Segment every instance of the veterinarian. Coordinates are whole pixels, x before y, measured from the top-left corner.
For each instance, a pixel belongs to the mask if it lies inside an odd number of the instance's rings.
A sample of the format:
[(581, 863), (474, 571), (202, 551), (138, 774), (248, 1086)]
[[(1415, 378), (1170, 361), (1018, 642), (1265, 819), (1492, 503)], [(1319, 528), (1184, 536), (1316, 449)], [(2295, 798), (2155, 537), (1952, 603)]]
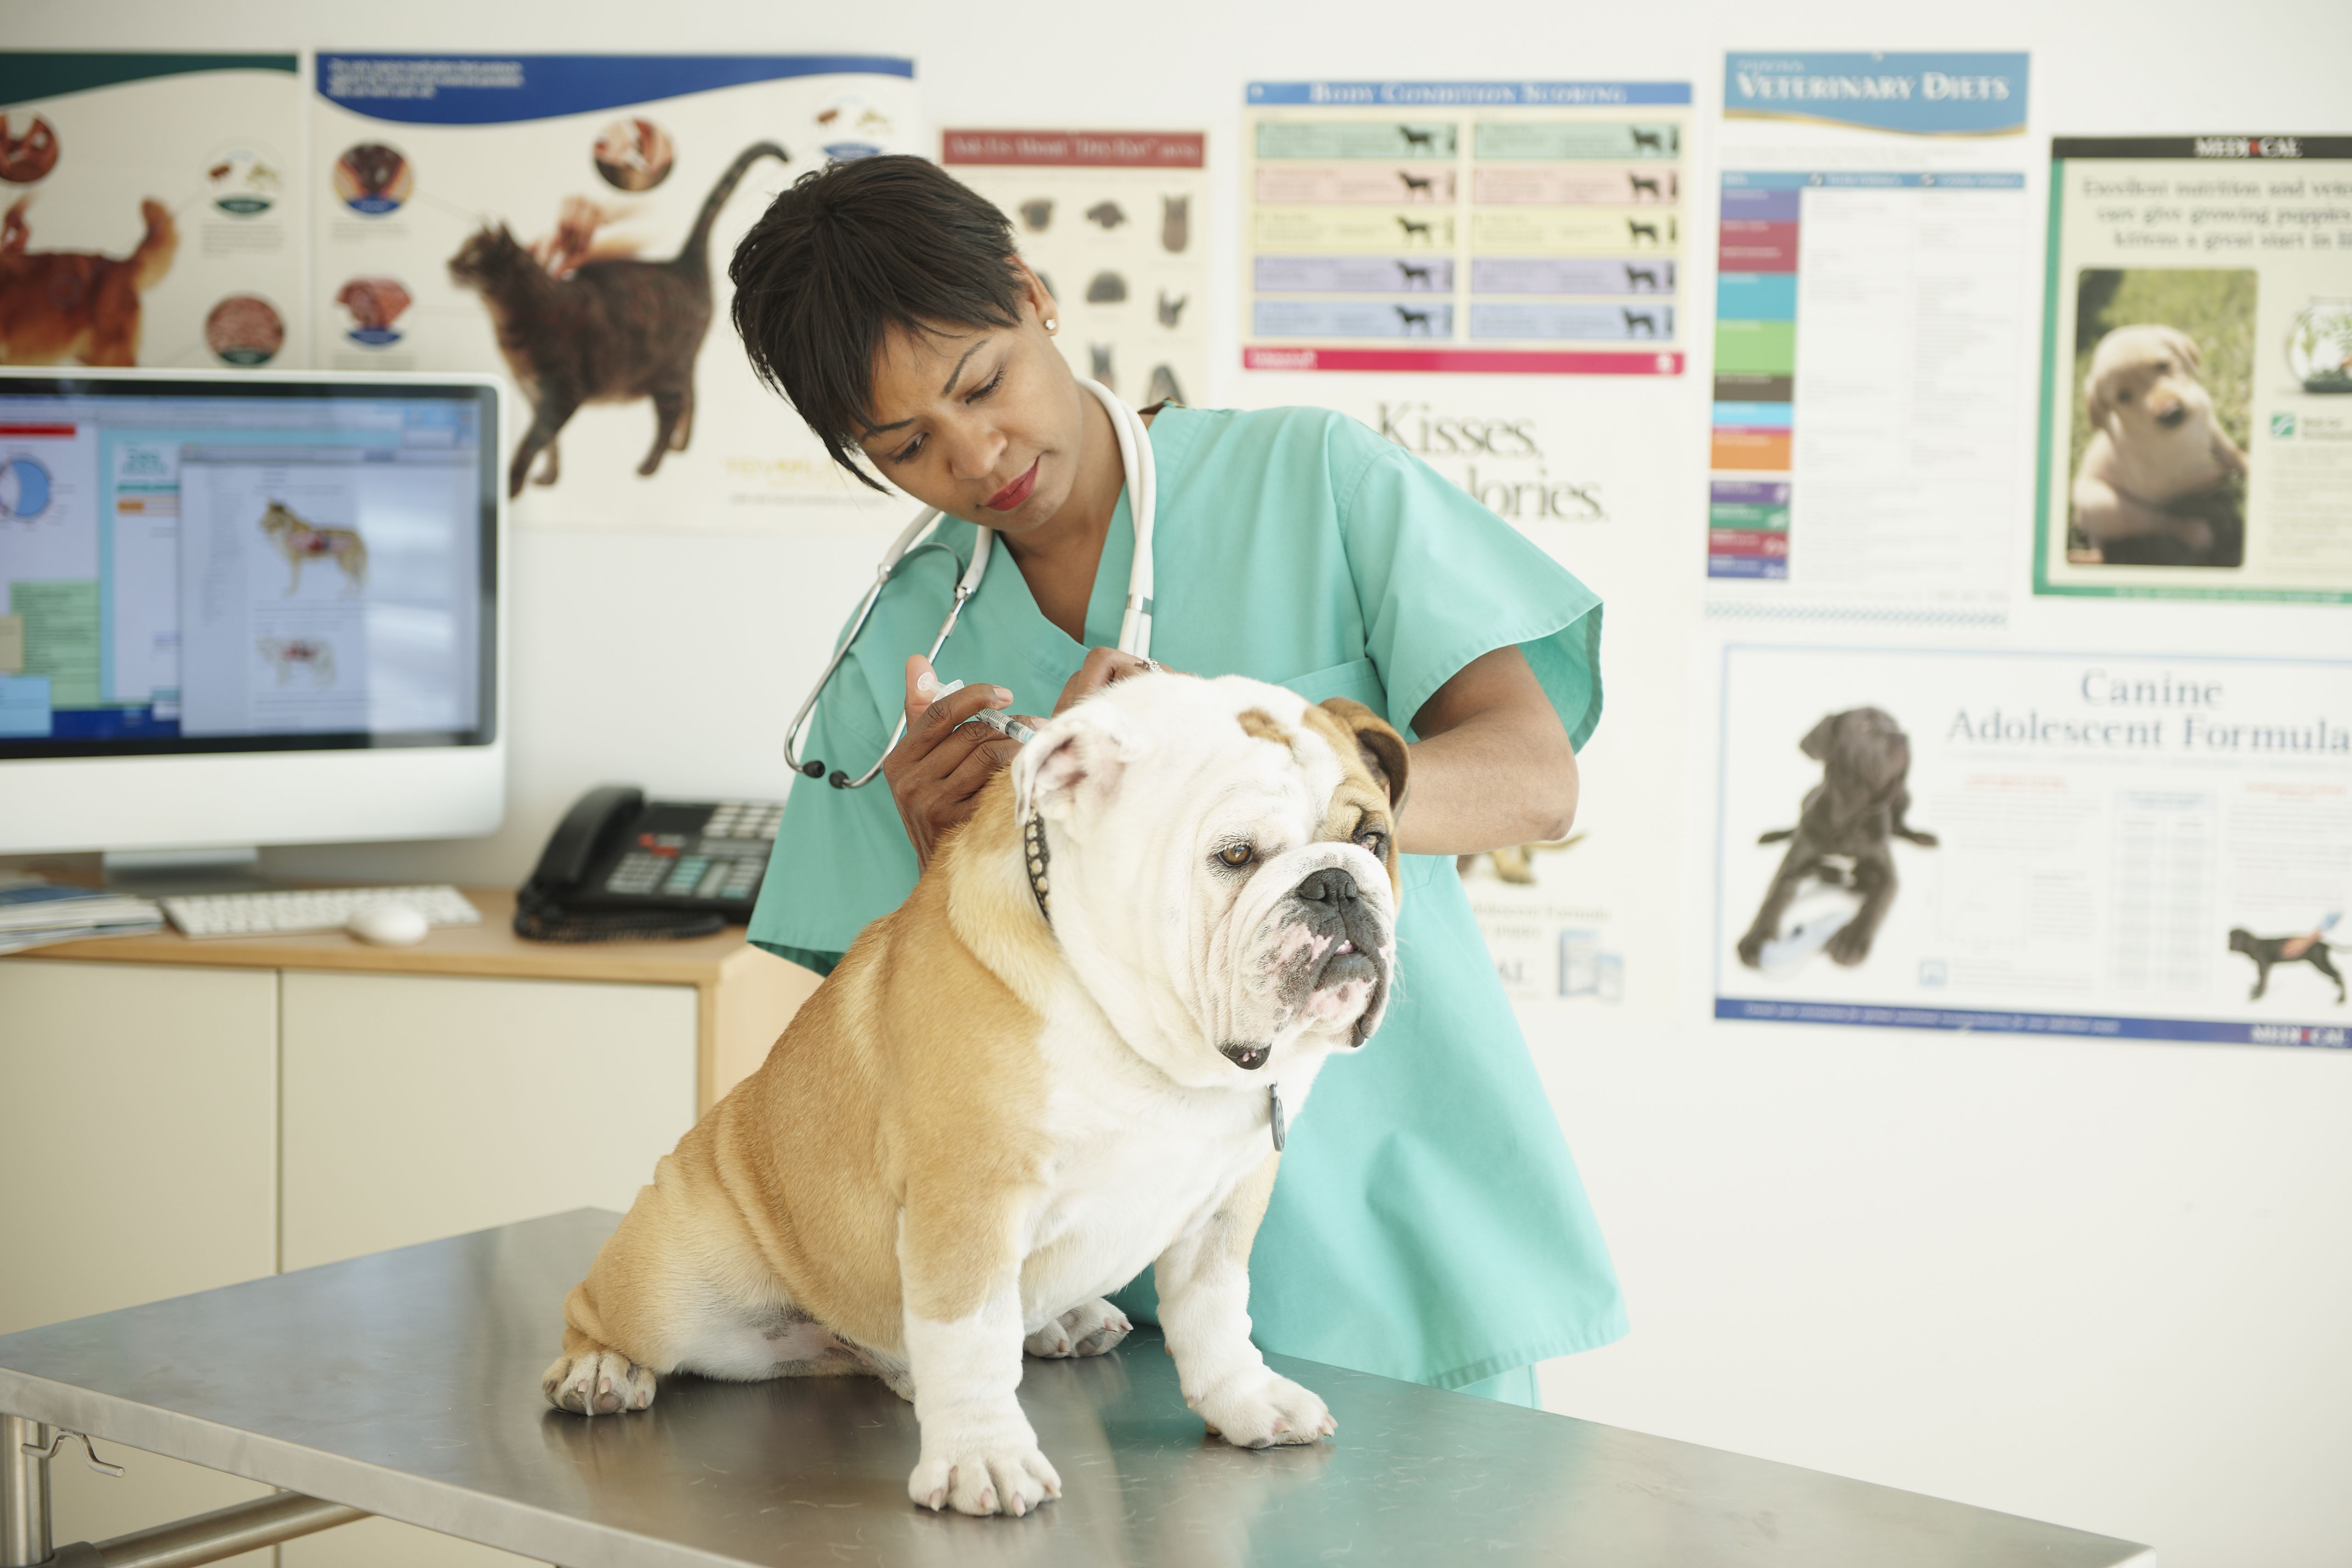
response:
[[(1362, 1055), (1332, 1065), (1295, 1131), (1250, 1264), (1255, 1338), (1266, 1350), (1537, 1406), (1536, 1363), (1614, 1341), (1627, 1330), (1612, 1262), (1453, 864), (1454, 856), (1562, 836), (1576, 810), (1576, 755), (1600, 717), (1600, 603), (1588, 589), (1458, 488), (1358, 422), (1323, 410), (1198, 411), (1170, 405), (1150, 418), (1157, 471), (1153, 655), (1175, 669), (1266, 679), (1314, 700), (1344, 694), (1381, 711), (1413, 744), (1398, 847), (1405, 852), (1398, 985), (1384, 1026)], [(1018, 745), (969, 719), (983, 708), (1056, 710), (1143, 664), (1115, 650), (1135, 542), (1111, 416), (1076, 381), (1055, 344), (1056, 307), (995, 208), (925, 160), (879, 156), (809, 174), (779, 197), (742, 242), (732, 263), (735, 321), (752, 363), (853, 474), (859, 463), (947, 515), (937, 536), (952, 549), (908, 557), (821, 696), (804, 749), (854, 777), (880, 757), (889, 794), (796, 778), (750, 933), (757, 945), (827, 973), (861, 928), (906, 899), (929, 851)], [(931, 645), (975, 539), (974, 521), (998, 530), (998, 555), (932, 668), (919, 655)], [(1132, 1314), (1152, 1311), (1149, 1274), (1117, 1299)], [(940, 684), (971, 683), (934, 704)]]

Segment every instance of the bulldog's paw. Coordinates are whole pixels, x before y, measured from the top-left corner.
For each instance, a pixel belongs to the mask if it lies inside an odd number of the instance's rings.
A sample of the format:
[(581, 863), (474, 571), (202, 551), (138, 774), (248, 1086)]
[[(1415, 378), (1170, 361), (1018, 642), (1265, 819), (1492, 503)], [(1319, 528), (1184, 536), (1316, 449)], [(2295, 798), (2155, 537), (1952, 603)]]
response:
[(1751, 930), (1741, 937), (1737, 946), (1737, 954), (1740, 963), (1747, 967), (1760, 968), (1763, 945), (1771, 938), (1771, 933)]
[(1038, 1447), (1026, 1420), (1016, 1415), (1011, 1422), (968, 1426), (937, 1436), (924, 1431), (920, 1459), (909, 1477), (908, 1494), (914, 1502), (936, 1511), (950, 1507), (968, 1515), (1024, 1515), (1049, 1499), (1059, 1498), (1062, 1488), (1058, 1474)]
[(1313, 1443), (1336, 1432), (1336, 1422), (1319, 1397), (1301, 1385), (1262, 1368), (1248, 1375), (1229, 1380), (1187, 1401), (1202, 1417), (1210, 1431), (1236, 1446), (1257, 1448), (1275, 1445)]
[(1868, 956), (1872, 943), (1872, 933), (1857, 930), (1855, 924), (1848, 924), (1838, 931), (1829, 941), (1826, 950), (1832, 960), (1838, 964), (1851, 966), (1863, 963)]
[(1099, 1355), (1118, 1346), (1134, 1329), (1127, 1315), (1098, 1297), (1068, 1310), (1024, 1341), (1026, 1352), (1045, 1359)]
[(616, 1352), (601, 1348), (558, 1357), (542, 1376), (541, 1390), (551, 1404), (560, 1409), (587, 1415), (646, 1409), (653, 1402), (656, 1377), (652, 1370), (632, 1362)]

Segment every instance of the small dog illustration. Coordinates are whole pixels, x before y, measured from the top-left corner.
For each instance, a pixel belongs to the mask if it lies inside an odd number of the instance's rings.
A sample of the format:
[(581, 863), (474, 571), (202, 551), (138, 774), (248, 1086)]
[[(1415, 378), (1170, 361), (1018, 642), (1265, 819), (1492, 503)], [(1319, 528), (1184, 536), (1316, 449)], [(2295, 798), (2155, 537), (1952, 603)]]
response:
[(1536, 885), (1538, 881), (1533, 860), (1538, 853), (1564, 850), (1580, 843), (1586, 834), (1577, 833), (1561, 839), (1508, 846), (1483, 854), (1469, 854), (1457, 856), (1457, 874), (1465, 878), (1472, 874), (1480, 859), (1488, 859), (1498, 879), (1508, 884), (1528, 886)]
[(70, 358), (89, 366), (135, 366), (142, 328), (142, 296), (155, 287), (173, 266), (178, 241), (176, 226), (163, 204), (149, 198), (140, 205), (145, 231), (128, 257), (118, 258), (95, 252), (28, 250), (29, 228), (24, 211), (27, 198), (19, 197), (0, 226), (0, 363), (50, 364)]
[(1107, 232), (1113, 230), (1129, 221), (1123, 210), (1115, 201), (1104, 200), (1089, 209), (1083, 215), (1087, 220), (1096, 224)]
[(1424, 151), (1433, 151), (1433, 132), (1401, 125), (1398, 129), (1408, 148)]
[(2257, 978), (2248, 999), (2257, 1001), (2264, 995), (2273, 965), (2305, 961), (2336, 984), (2339, 1006), (2347, 1000), (2346, 980), (2328, 959), (2332, 945), (2325, 940), (2326, 924), (2319, 930), (2297, 937), (2257, 937), (2244, 928), (2233, 928), (2229, 936), (2229, 949), (2247, 954), (2257, 966)]
[(1178, 326), (1181, 313), (1189, 301), (1189, 295), (1171, 299), (1164, 289), (1159, 292), (1157, 302), (1157, 314), (1161, 326), (1173, 330)]
[(1645, 192), (1652, 199), (1660, 200), (1664, 198), (1659, 180), (1655, 177), (1645, 177), (1629, 173), (1628, 177), (1633, 198), (1638, 200)]
[(1823, 763), (1823, 780), (1805, 795), (1796, 827), (1763, 833), (1758, 843), (1790, 842), (1754, 921), (1738, 943), (1738, 957), (1747, 967), (1761, 967), (1764, 945), (1779, 938), (1780, 921), (1806, 878), (1853, 889), (1864, 900), (1858, 911), (1827, 943), (1829, 957), (1843, 966), (1864, 962), (1898, 889), (1890, 841), (1897, 837), (1926, 848), (1937, 846), (1936, 836), (1906, 826), (1908, 740), (1892, 715), (1866, 706), (1823, 717), (1800, 743), (1802, 753)]
[(1430, 311), (1424, 310), (1413, 310), (1400, 305), (1393, 307), (1401, 321), (1402, 335), (1413, 335), (1417, 331), (1420, 335), (1428, 336), (1432, 333)]
[(1395, 263), (1401, 273), (1403, 286), (1409, 288), (1433, 289), (1432, 269), (1427, 265), (1416, 266), (1400, 260)]
[(1402, 229), (1406, 242), (1411, 244), (1417, 237), (1423, 243), (1434, 244), (1433, 226), (1426, 222), (1413, 220), (1399, 216), (1396, 220)]
[(1631, 264), (1625, 264), (1624, 268), (1628, 292), (1639, 291), (1645, 287), (1652, 291), (1659, 290), (1661, 286), (1658, 269), (1654, 267), (1636, 267)]
[(1026, 227), (1033, 232), (1044, 232), (1048, 229), (1052, 220), (1055, 204), (1051, 198), (1034, 198), (1020, 204), (1018, 211)]
[(1659, 131), (1636, 127), (1632, 130), (1632, 139), (1637, 151), (1645, 149), (1661, 154), (1678, 150), (1678, 129), (1669, 126), (1662, 136)]
[(1658, 324), (1654, 313), (1646, 311), (1635, 311), (1629, 309), (1621, 308), (1621, 314), (1624, 320), (1627, 336), (1644, 335), (1654, 338), (1658, 335)]
[(1403, 185), (1409, 199), (1417, 195), (1428, 194), (1433, 200), (1433, 176), (1416, 176), (1405, 171), (1400, 170), (1396, 174)]
[(260, 527), (289, 561), (291, 572), (287, 594), (289, 597), (298, 591), (304, 564), (310, 560), (322, 557), (334, 562), (345, 575), (345, 596), (356, 595), (364, 587), (367, 572), (367, 552), (364, 542), (356, 529), (334, 527), (320, 528), (307, 521), (281, 501), (273, 500), (260, 521)]
[(275, 667), (278, 685), (283, 689), (297, 668), (308, 670), (313, 687), (330, 687), (335, 683), (335, 668), (331, 645), (320, 639), (265, 637), (258, 640), (257, 648), (262, 658)]
[(1653, 245), (1661, 243), (1660, 231), (1655, 224), (1638, 221), (1629, 217), (1626, 221), (1629, 231), (1629, 243), (1640, 243), (1645, 240)]
[(1172, 254), (1184, 252), (1190, 242), (1189, 195), (1168, 195), (1162, 197), (1163, 213), (1160, 241), (1164, 250)]

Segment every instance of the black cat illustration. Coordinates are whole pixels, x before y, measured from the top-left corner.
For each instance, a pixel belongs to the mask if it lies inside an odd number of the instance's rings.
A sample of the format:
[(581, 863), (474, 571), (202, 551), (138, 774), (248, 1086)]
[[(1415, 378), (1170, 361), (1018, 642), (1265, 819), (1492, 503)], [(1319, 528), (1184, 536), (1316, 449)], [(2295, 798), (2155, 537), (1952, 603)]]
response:
[(657, 424), (654, 443), (636, 472), (653, 475), (667, 452), (686, 450), (693, 424), (695, 363), (713, 314), (708, 239), (718, 215), (751, 163), (767, 155), (789, 163), (790, 154), (774, 142), (761, 142), (746, 148), (714, 184), (679, 254), (664, 262), (616, 258), (589, 260), (561, 280), (550, 275), (502, 222), (472, 234), (447, 265), (454, 281), (482, 295), (506, 363), (533, 405), (533, 418), (509, 466), (508, 494), (520, 495), (533, 461), (543, 449), (547, 459), (535, 482), (553, 485), (561, 475), (557, 436), (583, 403), (653, 400)]

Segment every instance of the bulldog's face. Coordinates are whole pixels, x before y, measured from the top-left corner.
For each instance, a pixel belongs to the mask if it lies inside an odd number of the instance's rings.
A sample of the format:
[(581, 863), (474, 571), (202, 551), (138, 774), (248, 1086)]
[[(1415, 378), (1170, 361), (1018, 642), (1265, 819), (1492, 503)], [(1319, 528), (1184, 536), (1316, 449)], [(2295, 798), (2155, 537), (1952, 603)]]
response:
[(1362, 1045), (1382, 1017), (1393, 973), (1397, 884), (1393, 816), (1406, 781), (1403, 741), (1366, 707), (1342, 699), (1317, 707), (1281, 688), (1234, 676), (1213, 680), (1158, 673), (1124, 679), (1046, 725), (1013, 764), (1017, 813), (1044, 820), (1053, 927), (1074, 968), (1129, 1044), (1180, 1083), (1245, 1087), (1309, 1070), (1328, 1050)]

